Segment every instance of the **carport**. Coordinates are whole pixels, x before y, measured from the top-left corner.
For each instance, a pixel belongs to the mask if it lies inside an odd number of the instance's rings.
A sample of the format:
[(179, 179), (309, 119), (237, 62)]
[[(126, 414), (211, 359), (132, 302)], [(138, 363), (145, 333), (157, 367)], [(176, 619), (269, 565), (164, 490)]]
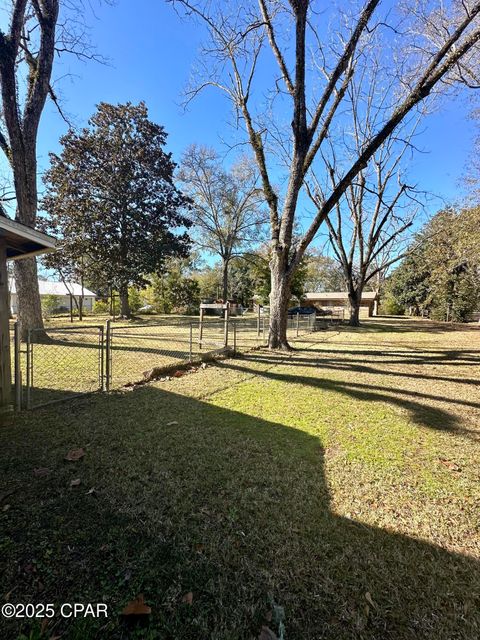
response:
[(7, 269), (7, 260), (17, 260), (38, 255), (55, 250), (55, 239), (49, 236), (3, 216), (0, 216), (0, 413), (8, 409), (12, 405), (11, 382), (11, 365), (9, 319), (10, 314)]

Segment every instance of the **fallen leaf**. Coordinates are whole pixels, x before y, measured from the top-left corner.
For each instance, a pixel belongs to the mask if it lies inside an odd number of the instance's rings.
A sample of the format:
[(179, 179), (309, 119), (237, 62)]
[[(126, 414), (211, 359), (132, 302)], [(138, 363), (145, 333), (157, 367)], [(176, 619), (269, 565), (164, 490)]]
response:
[(72, 479), (70, 482), (70, 487), (76, 487), (80, 486), (81, 482), (81, 479), (79, 478), (75, 479)]
[(261, 629), (261, 631), (258, 637), (258, 640), (278, 640), (278, 638), (276, 634), (268, 627), (264, 625), (263, 625)]
[(95, 493), (96, 492), (95, 487), (94, 489), (93, 487), (89, 489), (86, 493), (86, 495), (91, 495)]
[(370, 593), (368, 592), (365, 593), (365, 598), (370, 605), (374, 608), (377, 608), (377, 606), (374, 602)]
[(203, 553), (205, 549), (205, 545), (202, 543), (199, 543), (195, 544), (195, 551), (198, 553)]
[(122, 615), (128, 616), (131, 615), (146, 615), (151, 614), (151, 607), (145, 604), (144, 598), (143, 594), (139, 594), (134, 600), (130, 601), (122, 611)]
[(65, 460), (70, 461), (77, 461), (84, 457), (86, 451), (82, 448), (76, 448), (78, 449), (73, 449), (68, 452), (65, 457)]
[(177, 422), (179, 421), (171, 421), (167, 423), (167, 426), (172, 426), (180, 424)]
[(47, 468), (35, 468), (33, 471), (34, 475), (37, 477), (44, 477), (50, 474), (51, 472), (51, 470)]
[(17, 587), (14, 587), (13, 589), (6, 594), (5, 594), (4, 598), (5, 602), (9, 602), (10, 601), (10, 597), (13, 592), (14, 592)]
[(10, 504), (5, 504), (2, 509), (3, 512), (5, 512), (9, 510), (11, 506)]
[(187, 604), (191, 606), (193, 602), (193, 592), (188, 592), (182, 596), (182, 603)]
[(173, 377), (178, 378), (179, 378), (185, 375), (185, 371), (179, 370), (178, 370), (173, 373)]
[(439, 458), (439, 462), (441, 463), (450, 470), (456, 472), (460, 472), (461, 468), (454, 462), (447, 460), (448, 459)]

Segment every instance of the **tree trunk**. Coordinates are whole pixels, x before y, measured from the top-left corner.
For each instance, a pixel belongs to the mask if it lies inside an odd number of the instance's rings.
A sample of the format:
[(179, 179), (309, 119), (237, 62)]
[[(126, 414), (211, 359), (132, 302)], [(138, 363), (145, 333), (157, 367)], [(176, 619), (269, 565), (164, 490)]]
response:
[[(47, 3), (48, 10), (43, 6), (35, 11), (43, 15), (38, 20), (40, 42), (35, 64), (30, 64), (26, 84), (27, 92), (19, 90), (19, 80), (16, 76), (18, 69), (18, 60), (17, 55), (21, 45), (21, 32), (27, 29), (28, 15), (27, 2), (15, 3), (14, 15), (8, 36), (2, 33), (0, 44), (0, 79), (2, 119), (8, 133), (8, 144), (2, 135), (2, 149), (6, 154), (12, 169), (17, 205), (16, 220), (28, 226), (34, 227), (37, 213), (37, 164), (36, 153), (37, 133), (40, 119), (50, 87), (50, 81), (55, 50), (55, 30), (58, 17), (59, 4), (57, 0), (53, 0)], [(31, 258), (16, 262), (15, 269), (18, 315), (21, 339), (25, 339), (29, 328), (43, 328), (43, 324), (35, 259)], [(36, 332), (37, 338), (47, 340), (45, 331)], [(20, 96), (26, 93), (23, 113), (20, 104)]]
[(11, 367), (10, 344), (9, 325), (8, 302), (8, 280), (6, 262), (6, 241), (0, 237), (0, 413), (11, 405)]
[(356, 327), (360, 326), (359, 314), (360, 310), (361, 291), (358, 289), (356, 290), (349, 290), (348, 296), (350, 307), (350, 312), (349, 325)]
[[(47, 341), (47, 335), (43, 330), (44, 326), (39, 292), (37, 267), (36, 258), (29, 258), (15, 261), (14, 269), (17, 297), (17, 317), (20, 327), (20, 337), (23, 342), (27, 339), (28, 329), (41, 329), (35, 332), (35, 338), (39, 341)], [(35, 140), (31, 140), (28, 147), (19, 160), (20, 154), (12, 154), (12, 162), (17, 203), (16, 220), (30, 227), (34, 228), (37, 211), (37, 192), (36, 175), (37, 169)]]
[(290, 298), (290, 278), (286, 268), (286, 260), (285, 255), (274, 253), (270, 262), (271, 278), (270, 309), (270, 321), (268, 346), (272, 349), (277, 349), (290, 350), (291, 348), (287, 339), (287, 315)]
[(120, 304), (120, 314), (122, 318), (131, 319), (131, 312), (129, 303), (128, 292), (128, 286), (123, 286), (119, 288)]
[(37, 264), (34, 257), (15, 261), (14, 269), (16, 286), (17, 300), (17, 318), (20, 328), (20, 337), (22, 341), (26, 341), (29, 329), (39, 329), (42, 331), (35, 331), (35, 337), (37, 341), (46, 341), (47, 337), (43, 329), (44, 326), (41, 308), (41, 304), (38, 286)]
[(227, 303), (228, 293), (228, 270), (229, 262), (227, 258), (222, 258), (222, 295), (223, 303)]

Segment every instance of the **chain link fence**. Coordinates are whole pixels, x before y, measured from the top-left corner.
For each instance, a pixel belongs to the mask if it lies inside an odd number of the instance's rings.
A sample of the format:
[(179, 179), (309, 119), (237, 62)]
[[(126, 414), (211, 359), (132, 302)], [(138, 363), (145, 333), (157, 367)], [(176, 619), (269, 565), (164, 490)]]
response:
[[(30, 330), (26, 344), (21, 342), (12, 334), (12, 377), (15, 407), (33, 408), (92, 392), (115, 389), (169, 373), (172, 368), (227, 353), (243, 352), (266, 345), (268, 340), (269, 318), (266, 314), (248, 317), (191, 319), (187, 318), (170, 318), (159, 321), (134, 324), (119, 324), (108, 321), (106, 326), (96, 325)], [(292, 339), (320, 327), (315, 314), (303, 315), (288, 316), (288, 337)]]
[[(173, 365), (193, 361), (201, 349), (199, 345), (199, 324), (179, 319), (174, 322), (167, 320), (163, 322), (141, 325), (116, 325), (108, 323), (107, 330), (107, 388), (112, 389), (140, 381), (149, 371), (165, 369)], [(212, 331), (204, 331), (204, 351), (212, 350), (213, 338)], [(211, 324), (216, 325), (216, 334), (220, 334), (220, 339), (215, 335), (217, 349), (222, 347), (223, 325), (216, 322)]]
[(55, 329), (37, 329), (29, 331), (25, 350), (20, 348), (20, 355), (23, 356), (24, 402), (27, 409), (44, 405), (74, 397), (78, 395), (98, 391), (104, 389), (104, 326), (66, 327)]

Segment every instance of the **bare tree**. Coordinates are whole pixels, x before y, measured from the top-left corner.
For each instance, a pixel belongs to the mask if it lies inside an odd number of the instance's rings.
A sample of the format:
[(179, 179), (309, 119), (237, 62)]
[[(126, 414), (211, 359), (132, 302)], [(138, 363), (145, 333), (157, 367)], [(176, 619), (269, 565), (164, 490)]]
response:
[[(408, 237), (407, 231), (412, 225), (419, 208), (411, 205), (408, 201), (410, 189), (407, 184), (398, 180), (399, 176), (387, 172), (383, 176), (381, 159), (375, 165), (378, 182), (373, 193), (367, 193), (370, 188), (364, 171), (361, 172), (357, 183), (350, 185), (343, 197), (336, 205), (334, 211), (326, 219), (331, 244), (334, 253), (343, 271), (350, 307), (350, 326), (359, 326), (359, 313), (362, 295), (366, 285), (375, 283), (375, 277), (380, 278), (386, 273), (389, 267), (406, 255), (405, 250)], [(388, 182), (398, 181), (395, 189), (389, 197), (386, 193)]]
[[(11, 14), (9, 25), (4, 31), (0, 29), (0, 64), (1, 110), (0, 147), (4, 152), (12, 170), (17, 204), (16, 219), (27, 226), (35, 227), (38, 203), (37, 186), (37, 164), (36, 149), (38, 128), (47, 97), (51, 98), (65, 118), (53, 87), (52, 72), (55, 53), (69, 52), (86, 59), (96, 58), (85, 37), (83, 18), (85, 7), (79, 2), (64, 0), (61, 4), (67, 14), (59, 20), (60, 0), (10, 0)], [(43, 328), (43, 322), (37, 280), (37, 268), (35, 258), (15, 262), (15, 273), (21, 334), (24, 339), (29, 328)]]
[[(361, 169), (325, 220), (333, 253), (342, 269), (350, 307), (350, 326), (359, 326), (359, 311), (364, 288), (368, 285), (378, 290), (383, 276), (393, 264), (404, 257), (410, 236), (408, 232), (416, 216), (422, 209), (424, 194), (418, 192), (416, 186), (408, 184), (405, 174), (404, 160), (406, 155), (411, 155), (415, 150), (413, 143), (421, 115), (414, 118), (406, 118), (370, 158), (366, 167)], [(351, 121), (348, 139), (343, 139), (344, 156), (343, 163), (336, 160), (335, 141), (331, 141), (330, 157), (324, 159), (328, 170), (328, 183), (331, 190), (335, 189), (342, 176), (342, 165), (359, 156), (384, 115), (384, 110), (381, 100), (376, 100), (375, 96), (384, 90), (384, 85), (378, 86), (376, 64), (367, 73), (349, 84), (345, 101), (348, 106), (344, 117)], [(314, 189), (307, 184), (307, 191), (315, 206), (320, 210), (325, 199), (325, 188), (312, 170)]]
[(219, 156), (213, 149), (192, 144), (183, 155), (179, 176), (185, 193), (189, 195), (192, 201), (192, 210), (190, 214), (193, 225), (193, 238), (199, 248), (220, 257), (222, 270), (222, 297), (225, 302), (228, 297), (228, 272), (230, 263), (233, 258), (242, 256), (260, 242), (262, 229), (269, 219), (265, 212), (263, 192), (258, 184), (259, 180), (255, 165), (246, 158), (241, 158), (228, 172), (223, 168)]
[[(385, 6), (378, 0), (363, 0), (361, 7), (343, 11), (333, 4), (329, 7), (311, 0), (246, 0), (230, 4), (217, 0), (172, 0), (189, 15), (200, 20), (206, 28), (208, 35), (189, 98), (193, 98), (206, 87), (213, 86), (223, 91), (233, 105), (238, 119), (242, 121), (257, 162), (270, 215), (271, 261), (271, 309), (269, 343), (272, 348), (289, 348), (286, 335), (287, 309), (292, 278), (306, 250), (326, 218), (369, 160), (406, 117), (439, 86), (447, 88), (472, 79), (477, 74), (464, 71), (476, 63), (477, 45), (480, 39), (480, 2), (452, 2), (447, 9), (421, 1), (405, 0), (400, 12)], [(333, 131), (342, 126), (343, 102), (350, 81), (380, 55), (383, 63), (381, 71), (385, 78), (395, 77), (396, 82), (381, 98), (384, 105), (384, 117), (358, 154), (323, 198), (298, 244), (294, 240), (293, 233), (301, 191), (314, 164), (322, 164), (325, 145)], [(278, 166), (279, 152), (288, 165), (286, 187), (280, 198), (273, 187), (273, 175)], [(283, 131), (282, 122), (292, 123), (288, 135)], [(267, 74), (273, 79), (270, 87), (264, 87)], [(328, 32), (328, 24), (334, 25), (334, 32)], [(272, 74), (272, 62), (278, 69)]]

